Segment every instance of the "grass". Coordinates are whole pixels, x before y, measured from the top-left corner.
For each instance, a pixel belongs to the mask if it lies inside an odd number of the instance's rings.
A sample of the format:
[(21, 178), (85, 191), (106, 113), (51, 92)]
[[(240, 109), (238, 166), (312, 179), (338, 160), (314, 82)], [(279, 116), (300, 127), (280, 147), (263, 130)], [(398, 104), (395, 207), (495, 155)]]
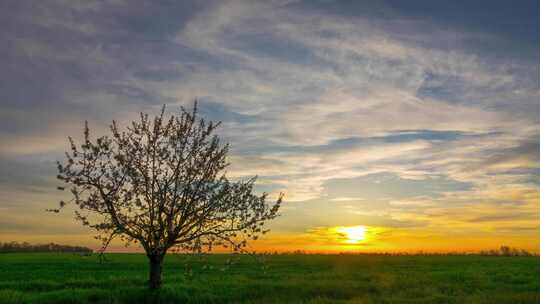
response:
[(31, 253), (27, 254), (0, 254), (0, 303), (155, 303), (159, 297), (160, 303), (501, 303), (540, 303), (540, 257), (425, 256), (356, 256), (330, 255), (266, 256), (264, 263), (251, 256), (209, 255), (198, 257), (182, 255), (168, 255), (164, 266), (163, 287), (159, 295), (149, 293), (146, 288), (147, 272), (146, 256), (136, 254), (109, 254), (107, 262), (100, 264), (96, 256), (86, 257), (70, 254)]

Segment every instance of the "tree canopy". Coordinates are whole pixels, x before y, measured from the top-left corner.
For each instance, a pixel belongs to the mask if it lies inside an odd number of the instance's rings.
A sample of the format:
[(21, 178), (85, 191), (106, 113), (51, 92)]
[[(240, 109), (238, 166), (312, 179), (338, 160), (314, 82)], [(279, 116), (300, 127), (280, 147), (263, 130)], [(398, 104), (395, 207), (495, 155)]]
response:
[(128, 244), (134, 242), (142, 246), (150, 260), (151, 288), (159, 287), (159, 279), (152, 279), (152, 272), (161, 272), (161, 264), (166, 251), (172, 247), (193, 251), (210, 250), (215, 246), (229, 247), (236, 251), (243, 249), (249, 240), (254, 240), (267, 231), (263, 229), (265, 222), (277, 217), (283, 194), (279, 195), (274, 204), (266, 203), (268, 193), (254, 194), (255, 177), (233, 182), (225, 176), (225, 170), (228, 165), (226, 158), (229, 148), (228, 144), (222, 144), (214, 132), (220, 123), (208, 122), (198, 117), (197, 102), (190, 112), (181, 106), (179, 114), (165, 118), (165, 105), (159, 115), (152, 118), (143, 113), (124, 130), (120, 129), (114, 120), (110, 126), (111, 136), (103, 136), (92, 139), (87, 121), (85, 125), (83, 142), (78, 146), (70, 136), (71, 151), (66, 152), (66, 162), (58, 162), (58, 178), (69, 187), (73, 197), (69, 202), (60, 201), (60, 208), (50, 210), (58, 213), (66, 204), (72, 203), (76, 205), (75, 217), (81, 223), (96, 230), (105, 250), (112, 238), (119, 237)]

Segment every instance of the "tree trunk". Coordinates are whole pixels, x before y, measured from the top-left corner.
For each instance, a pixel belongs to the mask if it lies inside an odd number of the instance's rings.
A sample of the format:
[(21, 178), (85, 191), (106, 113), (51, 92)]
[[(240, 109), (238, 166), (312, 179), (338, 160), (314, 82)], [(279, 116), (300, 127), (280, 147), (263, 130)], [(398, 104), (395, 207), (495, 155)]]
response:
[(152, 256), (148, 256), (149, 260), (149, 288), (152, 290), (156, 290), (160, 288), (161, 284), (161, 275), (162, 269), (163, 255), (150, 255)]

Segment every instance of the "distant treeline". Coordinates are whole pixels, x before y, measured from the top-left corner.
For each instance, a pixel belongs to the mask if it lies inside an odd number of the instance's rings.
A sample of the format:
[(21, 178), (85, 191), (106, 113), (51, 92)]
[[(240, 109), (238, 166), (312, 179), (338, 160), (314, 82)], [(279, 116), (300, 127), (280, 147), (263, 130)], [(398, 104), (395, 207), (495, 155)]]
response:
[[(518, 256), (522, 257), (533, 256), (538, 256), (538, 254), (530, 252), (526, 250), (507, 246), (502, 246), (498, 249), (483, 250), (478, 252), (462, 252), (458, 251), (446, 252), (427, 252), (423, 251), (411, 252), (352, 252), (330, 253), (310, 252), (302, 250), (289, 251), (285, 252), (272, 251), (258, 252), (252, 252), (253, 255), (341, 255), (356, 255), (379, 256), (466, 256)], [(27, 242), (17, 243), (19, 242), (0, 242), (0, 253), (33, 252), (58, 252), (77, 253), (92, 254), (93, 250), (87, 247), (79, 246), (62, 245), (53, 243), (43, 244), (31, 244)], [(191, 252), (174, 252), (177, 254), (194, 254)]]
[(523, 256), (539, 256), (535, 253), (532, 253), (524, 249), (513, 248), (508, 246), (502, 246), (498, 249), (484, 250), (477, 252), (451, 251), (452, 252), (428, 252), (424, 251), (408, 252), (351, 252), (331, 253), (309, 252), (303, 250), (299, 250), (284, 252), (258, 252), (258, 254), (269, 255), (341, 255), (355, 255), (378, 256)]
[(21, 242), (23, 243), (15, 242), (6, 242), (4, 243), (0, 242), (0, 253), (30, 252), (59, 252), (82, 253), (90, 254), (94, 251), (91, 249), (86, 247), (78, 246), (62, 245), (53, 243), (43, 244), (31, 244), (27, 242)]
[(493, 256), (532, 256), (536, 254), (531, 253), (526, 250), (522, 249), (514, 248), (507, 246), (502, 246), (497, 250), (488, 250), (482, 251), (481, 250), (480, 255)]

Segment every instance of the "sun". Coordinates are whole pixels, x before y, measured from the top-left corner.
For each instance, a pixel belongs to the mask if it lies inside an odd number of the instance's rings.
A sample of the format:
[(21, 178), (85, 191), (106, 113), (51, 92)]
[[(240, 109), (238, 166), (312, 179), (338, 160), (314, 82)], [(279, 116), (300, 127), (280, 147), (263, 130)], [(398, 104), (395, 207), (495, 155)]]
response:
[(346, 239), (344, 242), (350, 244), (354, 244), (359, 243), (366, 240), (366, 227), (364, 226), (351, 226), (349, 227), (340, 227), (336, 230), (341, 234), (343, 234)]

